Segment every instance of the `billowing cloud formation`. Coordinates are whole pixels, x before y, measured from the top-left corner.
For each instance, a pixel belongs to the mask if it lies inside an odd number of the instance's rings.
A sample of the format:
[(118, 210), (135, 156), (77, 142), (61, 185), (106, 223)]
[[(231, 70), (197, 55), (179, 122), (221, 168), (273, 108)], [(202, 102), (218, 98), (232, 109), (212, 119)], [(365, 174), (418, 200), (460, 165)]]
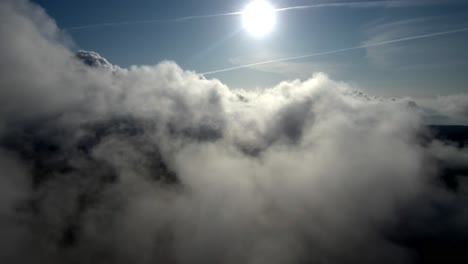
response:
[(76, 55), (78, 59), (82, 60), (84, 63), (90, 66), (112, 69), (114, 66), (107, 61), (107, 59), (103, 58), (99, 53), (87, 51), (79, 50)]
[(437, 111), (448, 116), (456, 117), (464, 119), (465, 121), (468, 120), (468, 94), (456, 94), (458, 95), (439, 96), (435, 99), (427, 100), (421, 103), (422, 105), (427, 107), (431, 109), (437, 109)]
[[(374, 100), (322, 74), (317, 74), (308, 80), (284, 82), (270, 89), (254, 91), (231, 90), (220, 82), (181, 69), (173, 62), (163, 62), (156, 66), (133, 67), (129, 69), (114, 67), (96, 53), (80, 52), (77, 57), (67, 47), (59, 30), (41, 9), (25, 1), (6, 0), (0, 3), (2, 47), (0, 51), (0, 166), (2, 170), (0, 177), (0, 257), (3, 263), (355, 263), (402, 263), (420, 259), (418, 240), (428, 235), (438, 238), (455, 234), (464, 240), (467, 236), (459, 231), (466, 227), (466, 213), (462, 210), (467, 194), (447, 192), (439, 178), (452, 168), (458, 169), (454, 181), (462, 174), (468, 161), (467, 150), (435, 140), (422, 122), (421, 114), (407, 102)], [(441, 221), (438, 207), (455, 209)]]

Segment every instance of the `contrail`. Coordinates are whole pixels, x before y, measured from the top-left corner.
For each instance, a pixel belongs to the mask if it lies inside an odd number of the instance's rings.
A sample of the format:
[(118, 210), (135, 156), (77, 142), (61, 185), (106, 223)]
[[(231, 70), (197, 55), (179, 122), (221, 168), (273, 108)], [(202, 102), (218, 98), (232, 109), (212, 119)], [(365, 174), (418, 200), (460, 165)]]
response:
[(391, 8), (412, 6), (431, 5), (439, 5), (446, 4), (452, 2), (449, 0), (445, 0), (444, 2), (438, 1), (425, 0), (424, 2), (418, 2), (407, 0), (406, 1), (402, 0), (382, 0), (380, 1), (366, 1), (344, 2), (327, 3), (308, 5), (294, 6), (290, 7), (280, 8), (275, 9), (276, 12), (295, 10), (307, 9), (325, 7), (344, 7), (365, 8), (380, 7), (382, 6)]
[(65, 28), (67, 30), (77, 30), (94, 28), (105, 27), (115, 26), (128, 25), (143, 24), (158, 23), (181, 22), (198, 19), (203, 19), (219, 17), (239, 15), (243, 12), (230, 12), (232, 13), (212, 14), (204, 15), (190, 16), (174, 18), (166, 19), (157, 19), (143, 20), (133, 21), (113, 22), (87, 25), (77, 26)]
[(280, 62), (287, 61), (303, 59), (313, 57), (344, 52), (349, 51), (361, 49), (371, 47), (380, 46), (389, 44), (414, 40), (439, 36), (446, 35), (468, 31), (468, 28), (462, 28), (446, 31), (438, 32), (421, 35), (395, 39), (386, 41), (371, 43), (352, 47), (323, 52), (317, 53), (308, 54), (299, 56), (283, 58), (265, 61), (247, 64), (239, 66), (222, 69), (201, 73), (199, 74), (204, 75), (208, 75), (218, 73), (231, 71), (239, 69), (248, 68), (254, 66), (262, 65)]
[[(160, 19), (138, 20), (134, 21), (112, 22), (105, 23), (75, 26), (64, 28), (67, 30), (79, 30), (95, 28), (116, 26), (141, 24), (158, 23), (183, 22), (192, 20), (214, 18), (218, 17), (233, 16), (241, 15), (242, 14), (241, 10), (236, 12), (223, 13), (217, 14), (199, 15), (165, 19)], [(398, 4), (408, 4), (408, 1), (402, 1), (395, 0), (391, 1), (372, 1), (350, 2), (326, 3), (309, 5), (295, 6), (275, 9), (276, 12), (281, 12), (295, 10), (299, 10), (316, 8), (329, 7), (361, 7), (394, 6), (398, 6)]]
[(309, 5), (295, 6), (275, 9), (276, 12), (295, 10), (307, 9), (325, 7), (370, 7), (383, 6), (391, 4), (401, 3), (401, 1), (362, 1), (358, 2), (349, 2), (329, 3), (317, 4)]

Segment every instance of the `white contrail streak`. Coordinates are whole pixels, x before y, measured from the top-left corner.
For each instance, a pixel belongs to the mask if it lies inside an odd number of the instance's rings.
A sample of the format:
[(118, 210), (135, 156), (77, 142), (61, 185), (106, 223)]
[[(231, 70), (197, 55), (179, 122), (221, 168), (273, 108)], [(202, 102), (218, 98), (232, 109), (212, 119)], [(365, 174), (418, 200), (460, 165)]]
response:
[(280, 8), (275, 9), (275, 11), (279, 12), (283, 11), (296, 10), (307, 9), (325, 7), (369, 7), (384, 6), (392, 4), (400, 3), (402, 1), (363, 1), (359, 2), (352, 2), (330, 3), (316, 4), (310, 5), (294, 6), (290, 7)]
[(201, 73), (201, 75), (207, 75), (231, 71), (239, 69), (247, 68), (255, 66), (287, 61), (297, 60), (302, 59), (325, 55), (338, 53), (355, 50), (371, 47), (380, 46), (389, 44), (414, 40), (439, 36), (457, 33), (468, 31), (468, 28), (462, 28), (446, 31), (438, 32), (421, 35), (395, 39), (386, 41), (365, 44), (348, 48), (339, 49), (330, 51), (309, 54), (298, 56), (277, 59), (247, 64), (228, 68)]
[(125, 25), (148, 24), (153, 23), (162, 23), (177, 22), (181, 22), (198, 19), (203, 19), (219, 17), (239, 15), (243, 12), (232, 12), (230, 13), (214, 14), (204, 15), (190, 16), (174, 18), (166, 19), (158, 19), (142, 20), (132, 21), (114, 22), (95, 24), (86, 25), (70, 27), (66, 28), (66, 30), (76, 30), (96, 28), (103, 27), (120, 26)]
[[(241, 10), (236, 12), (202, 15), (179, 17), (177, 18), (161, 19), (139, 20), (133, 21), (113, 22), (87, 25), (75, 26), (66, 28), (66, 30), (79, 30), (95, 28), (116, 26), (129, 25), (143, 24), (156, 23), (160, 23), (181, 22), (199, 19), (204, 19), (220, 17), (241, 15), (242, 14)], [(394, 1), (372, 1), (350, 2), (327, 3), (319, 4), (296, 6), (275, 9), (276, 12), (281, 12), (295, 10), (299, 10), (316, 8), (331, 7), (375, 7), (382, 6), (395, 7), (399, 6), (408, 5), (408, 1), (392, 0)], [(433, 2), (425, 2), (425, 4), (429, 4)]]

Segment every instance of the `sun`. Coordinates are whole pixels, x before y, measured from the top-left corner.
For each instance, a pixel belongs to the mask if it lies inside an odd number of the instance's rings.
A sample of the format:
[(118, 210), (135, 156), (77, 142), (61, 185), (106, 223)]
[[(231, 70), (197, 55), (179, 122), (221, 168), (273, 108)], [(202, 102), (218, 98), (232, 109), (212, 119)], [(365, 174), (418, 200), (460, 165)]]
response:
[(242, 18), (243, 26), (246, 31), (252, 35), (256, 37), (260, 37), (272, 32), (276, 24), (276, 15), (275, 8), (271, 4), (264, 0), (255, 0), (248, 4), (242, 13)]

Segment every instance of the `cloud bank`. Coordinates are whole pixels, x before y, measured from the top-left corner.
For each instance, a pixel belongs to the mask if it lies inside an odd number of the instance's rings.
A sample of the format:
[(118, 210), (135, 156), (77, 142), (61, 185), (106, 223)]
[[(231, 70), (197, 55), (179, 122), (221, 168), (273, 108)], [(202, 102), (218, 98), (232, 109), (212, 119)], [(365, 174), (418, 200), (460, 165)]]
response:
[[(182, 69), (172, 62), (163, 62), (155, 66), (136, 66), (126, 69), (114, 66), (95, 52), (71, 52), (66, 38), (42, 9), (26, 1), (5, 0), (0, 3), (2, 48), (0, 52), (0, 161), (0, 258), (3, 263), (356, 263), (402, 263), (420, 260), (420, 248), (413, 246), (416, 240), (429, 235), (436, 237), (457, 235), (461, 239), (466, 239), (466, 211), (466, 192), (449, 192), (440, 178), (451, 168), (457, 168), (456, 182), (468, 163), (468, 153), (465, 148), (433, 139), (416, 107), (404, 101), (376, 100), (322, 74), (317, 74), (305, 81), (296, 80), (283, 82), (272, 88), (254, 91), (232, 90), (222, 83)], [(452, 209), (441, 222), (439, 208)]]

